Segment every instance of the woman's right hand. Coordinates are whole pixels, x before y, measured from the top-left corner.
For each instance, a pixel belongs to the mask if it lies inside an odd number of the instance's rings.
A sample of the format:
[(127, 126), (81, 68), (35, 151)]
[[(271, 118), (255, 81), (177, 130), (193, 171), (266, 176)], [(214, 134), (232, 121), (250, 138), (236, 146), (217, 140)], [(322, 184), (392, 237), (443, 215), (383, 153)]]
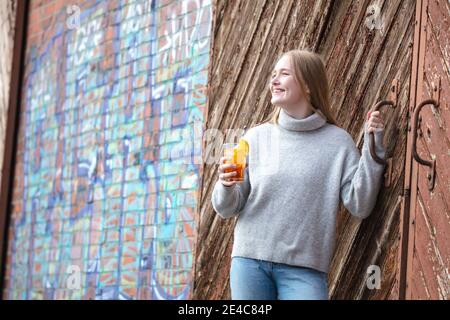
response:
[(234, 171), (226, 173), (225, 170), (230, 169), (236, 169), (236, 165), (231, 163), (227, 164), (226, 162), (227, 158), (225, 157), (221, 157), (220, 160), (218, 168), (219, 180), (224, 186), (230, 187), (239, 182), (237, 181), (232, 181), (231, 178), (237, 174), (237, 171)]

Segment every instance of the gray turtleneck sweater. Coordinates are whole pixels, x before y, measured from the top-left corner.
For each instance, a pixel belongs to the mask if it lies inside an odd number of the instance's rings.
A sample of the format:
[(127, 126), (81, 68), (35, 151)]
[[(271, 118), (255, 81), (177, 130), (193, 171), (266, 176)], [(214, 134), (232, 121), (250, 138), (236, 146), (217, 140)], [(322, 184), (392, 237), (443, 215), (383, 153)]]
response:
[[(353, 216), (366, 218), (374, 208), (385, 168), (373, 160), (369, 150), (369, 136), (366, 122), (364, 130), (364, 143), (361, 154), (349, 133), (343, 129), (328, 123), (317, 112), (304, 119), (295, 119), (281, 109), (278, 125), (267, 123), (252, 128), (243, 136), (249, 143), (250, 150), (244, 182), (228, 187), (217, 181), (212, 194), (212, 203), (215, 210), (222, 218), (237, 217), (232, 255), (311, 268), (328, 273), (335, 244), (336, 216), (340, 199)], [(375, 133), (375, 150), (379, 157), (385, 157), (385, 150), (382, 144), (383, 130)]]

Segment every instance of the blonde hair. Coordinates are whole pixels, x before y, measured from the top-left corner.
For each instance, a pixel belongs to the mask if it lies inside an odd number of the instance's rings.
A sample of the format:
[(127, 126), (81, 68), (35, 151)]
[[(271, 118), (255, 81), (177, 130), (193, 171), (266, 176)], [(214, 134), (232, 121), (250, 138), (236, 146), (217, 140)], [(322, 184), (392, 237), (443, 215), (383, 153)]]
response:
[[(294, 77), (300, 87), (305, 93), (309, 91), (309, 102), (314, 112), (319, 113), (329, 123), (337, 125), (335, 118), (331, 111), (329, 88), (328, 80), (326, 70), (323, 62), (321, 56), (308, 50), (291, 50), (281, 55), (280, 59), (285, 56), (289, 56), (294, 72)], [(274, 124), (278, 124), (278, 118), (280, 113), (281, 107), (276, 106), (264, 122), (269, 122)]]

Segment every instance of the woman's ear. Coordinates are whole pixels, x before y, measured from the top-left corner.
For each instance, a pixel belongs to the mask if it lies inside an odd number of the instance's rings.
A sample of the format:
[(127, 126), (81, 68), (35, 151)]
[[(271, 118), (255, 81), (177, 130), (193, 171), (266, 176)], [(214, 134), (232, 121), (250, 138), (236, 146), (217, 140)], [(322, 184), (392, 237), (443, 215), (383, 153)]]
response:
[(310, 91), (308, 87), (306, 88), (306, 92), (309, 96), (310, 95)]

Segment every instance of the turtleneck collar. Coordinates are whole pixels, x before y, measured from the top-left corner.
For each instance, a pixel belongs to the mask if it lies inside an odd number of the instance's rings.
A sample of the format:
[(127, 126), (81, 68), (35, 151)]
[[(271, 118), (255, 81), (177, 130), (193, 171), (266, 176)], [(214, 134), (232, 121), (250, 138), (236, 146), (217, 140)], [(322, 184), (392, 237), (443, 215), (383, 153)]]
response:
[(305, 118), (301, 119), (297, 119), (291, 116), (284, 111), (284, 109), (281, 109), (279, 114), (278, 123), (282, 128), (293, 131), (309, 131), (317, 129), (321, 127), (326, 123), (326, 119), (323, 118), (320, 114), (316, 112)]

